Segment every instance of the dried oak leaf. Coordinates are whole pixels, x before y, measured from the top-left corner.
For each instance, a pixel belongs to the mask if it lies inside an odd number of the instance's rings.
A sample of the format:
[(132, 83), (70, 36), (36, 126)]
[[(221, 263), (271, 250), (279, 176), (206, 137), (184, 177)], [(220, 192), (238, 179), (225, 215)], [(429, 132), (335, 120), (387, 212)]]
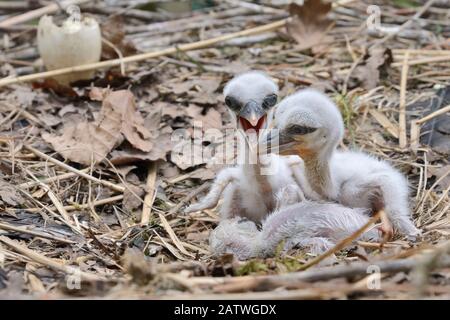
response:
[(100, 124), (89, 122), (72, 123), (64, 126), (62, 136), (57, 136), (47, 133), (42, 134), (43, 139), (52, 145), (54, 149), (66, 159), (75, 162), (87, 165), (91, 164), (92, 161), (99, 162), (103, 160), (111, 150), (123, 140), (123, 138), (119, 131), (120, 127), (120, 123), (104, 121)]
[(166, 160), (166, 154), (172, 150), (172, 140), (171, 140), (173, 129), (169, 126), (161, 127), (161, 119), (164, 108), (164, 104), (156, 103), (149, 108), (148, 113), (144, 121), (144, 126), (149, 129), (151, 135), (150, 140), (154, 142), (153, 146), (149, 152), (145, 152), (137, 150), (128, 144), (121, 145), (121, 150), (116, 150), (111, 153), (111, 158), (110, 160), (113, 164), (118, 165), (132, 164), (138, 161), (147, 161)]
[(324, 3), (320, 0), (306, 0), (302, 6), (292, 2), (289, 6), (289, 11), (292, 19), (286, 24), (287, 34), (296, 41), (300, 46), (300, 50), (308, 49), (316, 45), (320, 44), (332, 22), (327, 16), (332, 7), (332, 3)]
[(159, 88), (164, 92), (175, 94), (177, 96), (187, 94), (192, 102), (195, 102), (199, 104), (216, 104), (218, 100), (219, 95), (215, 93), (219, 87), (222, 81), (222, 78), (209, 78), (197, 78), (185, 81), (179, 82), (172, 82), (164, 84), (165, 85)]
[(151, 151), (153, 144), (149, 139), (151, 135), (144, 125), (144, 119), (137, 111), (133, 95), (129, 90), (120, 90), (120, 91), (112, 92), (105, 97), (100, 114), (96, 121), (92, 122), (87, 122), (69, 123), (64, 125), (61, 136), (57, 136), (47, 133), (42, 134), (43, 139), (52, 145), (55, 150), (65, 158), (78, 163), (89, 165), (92, 161), (97, 162), (101, 161), (118, 145), (122, 142), (124, 138), (130, 142), (133, 147), (145, 152)]
[(202, 128), (206, 130), (211, 128), (222, 129), (222, 116), (217, 110), (213, 108), (209, 108), (209, 109), (204, 115), (204, 108), (198, 106), (194, 104), (190, 104), (185, 110), (187, 115), (192, 118), (196, 122), (201, 123)]
[(134, 163), (137, 161), (155, 161), (160, 159), (165, 160), (168, 152), (172, 150), (171, 134), (165, 133), (158, 136), (157, 139), (158, 143), (154, 145), (152, 149), (148, 152), (143, 152), (130, 147), (123, 147), (122, 150), (115, 150), (111, 153), (111, 157), (110, 161), (115, 165), (125, 165)]
[(380, 49), (376, 48), (371, 50), (364, 58), (365, 64), (357, 67), (354, 72), (355, 76), (361, 83), (363, 87), (367, 90), (373, 89), (379, 85), (380, 78), (386, 77), (388, 71), (388, 67), (393, 61), (392, 51), (389, 49)]
[(213, 105), (217, 104), (219, 99), (219, 95), (214, 93), (219, 87), (222, 81), (222, 78), (206, 78), (202, 79), (198, 79), (194, 80), (193, 81), (197, 90), (198, 91), (190, 91), (191, 101), (200, 104), (209, 104)]
[(121, 90), (110, 93), (103, 101), (102, 112), (103, 119), (101, 121), (117, 121), (121, 124), (120, 131), (129, 142), (136, 148), (144, 152), (148, 152), (152, 149), (153, 143), (148, 139), (152, 136), (150, 132), (144, 125), (144, 120), (141, 115), (137, 110), (133, 94), (128, 90)]

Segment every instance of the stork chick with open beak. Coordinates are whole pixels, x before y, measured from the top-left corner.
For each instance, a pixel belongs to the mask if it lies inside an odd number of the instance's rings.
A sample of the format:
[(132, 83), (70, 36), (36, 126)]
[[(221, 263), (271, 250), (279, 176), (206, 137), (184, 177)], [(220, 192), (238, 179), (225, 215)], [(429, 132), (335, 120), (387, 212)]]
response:
[[(222, 194), (224, 194), (224, 200), (220, 210), (221, 219), (225, 219), (238, 216), (247, 218), (257, 223), (261, 222), (263, 218), (277, 207), (277, 201), (276, 194), (281, 188), (291, 184), (295, 190), (288, 202), (293, 203), (303, 200), (303, 195), (292, 175), (291, 165), (302, 161), (297, 157), (280, 157), (275, 155), (261, 156), (256, 155), (256, 162), (251, 162), (242, 156), (250, 153), (251, 144), (247, 139), (243, 145), (243, 150), (238, 150), (238, 157), (244, 160), (237, 166), (222, 170), (214, 182), (208, 194), (198, 203), (192, 205), (185, 210), (186, 213), (212, 208), (216, 206)], [(224, 88), (225, 101), (236, 128), (245, 131), (245, 137), (255, 133), (258, 137), (262, 129), (266, 129), (270, 112), (277, 102), (278, 87), (272, 79), (264, 73), (256, 71), (250, 71), (237, 76), (230, 81)], [(275, 174), (263, 174), (261, 169), (262, 163), (261, 158), (264, 158), (264, 165), (278, 169)]]
[(245, 131), (252, 130), (258, 133), (263, 129), (267, 128), (267, 124), (268, 114), (276, 104), (278, 99), (278, 88), (274, 81), (265, 74), (257, 71), (251, 71), (240, 75), (231, 80), (224, 88), (225, 103), (229, 109), (230, 114), (237, 128)]

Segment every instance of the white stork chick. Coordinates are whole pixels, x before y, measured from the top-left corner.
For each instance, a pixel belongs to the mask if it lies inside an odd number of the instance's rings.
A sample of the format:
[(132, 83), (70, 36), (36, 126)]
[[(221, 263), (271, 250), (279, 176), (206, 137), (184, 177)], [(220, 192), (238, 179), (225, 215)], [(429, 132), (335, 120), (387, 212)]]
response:
[(234, 124), (238, 130), (243, 131), (247, 142), (243, 144), (245, 150), (239, 150), (238, 157), (245, 157), (250, 154), (250, 158), (241, 159), (239, 166), (223, 169), (219, 174), (208, 193), (202, 201), (189, 207), (184, 211), (187, 213), (215, 207), (223, 192), (224, 196), (223, 204), (220, 209), (220, 216), (224, 219), (238, 216), (245, 217), (256, 222), (260, 222), (268, 214), (276, 209), (276, 194), (283, 186), (292, 185), (297, 190), (290, 201), (291, 204), (302, 200), (302, 194), (293, 177), (290, 165), (302, 162), (298, 157), (281, 157), (273, 154), (259, 156), (255, 153), (257, 159), (250, 159), (252, 155), (247, 137), (256, 134), (255, 147), (257, 142), (257, 137), (261, 131), (267, 127), (268, 115), (277, 102), (278, 88), (274, 81), (262, 72), (250, 71), (233, 78), (224, 88), (225, 101)]
[[(364, 209), (351, 209), (335, 203), (325, 203), (304, 201), (283, 208), (272, 213), (264, 221), (260, 232), (253, 222), (239, 218), (228, 219), (220, 222), (217, 228), (210, 233), (210, 246), (214, 255), (220, 255), (226, 253), (233, 253), (240, 261), (258, 257), (261, 258), (273, 256), (279, 244), (284, 241), (284, 250), (286, 251), (296, 246), (308, 248), (312, 254), (321, 254), (332, 248), (340, 241), (350, 236), (369, 221)], [(372, 229), (364, 233), (359, 239), (368, 241), (379, 239), (378, 232)]]
[(274, 128), (278, 129), (263, 137), (261, 144), (276, 146), (281, 155), (299, 155), (304, 160), (305, 175), (313, 194), (308, 194), (307, 187), (303, 189), (307, 198), (313, 198), (318, 195), (324, 200), (335, 201), (345, 206), (356, 208), (368, 208), (372, 214), (382, 210), (386, 215), (387, 219), (382, 219), (381, 231), (390, 238), (394, 232), (391, 224), (404, 235), (415, 237), (421, 232), (414, 226), (408, 206), (408, 186), (406, 178), (399, 172), (387, 163), (361, 152), (347, 151), (337, 151), (336, 147), (343, 137), (344, 127), (342, 117), (336, 105), (325, 95), (315, 90), (307, 89), (298, 92), (282, 101), (276, 110)]

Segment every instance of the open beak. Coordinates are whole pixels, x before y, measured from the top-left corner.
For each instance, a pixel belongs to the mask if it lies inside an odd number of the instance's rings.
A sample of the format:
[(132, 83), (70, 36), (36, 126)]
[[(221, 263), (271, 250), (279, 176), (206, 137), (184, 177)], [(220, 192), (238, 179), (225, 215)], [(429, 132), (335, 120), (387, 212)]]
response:
[(280, 134), (278, 129), (267, 130), (266, 134), (260, 139), (259, 145), (259, 154), (265, 154), (274, 153), (278, 154), (287, 155), (294, 154), (292, 152), (292, 148), (296, 143), (294, 140), (288, 141)]
[(256, 102), (252, 100), (246, 103), (238, 115), (238, 119), (244, 131), (252, 129), (259, 133), (260, 130), (263, 129), (266, 123), (266, 111)]

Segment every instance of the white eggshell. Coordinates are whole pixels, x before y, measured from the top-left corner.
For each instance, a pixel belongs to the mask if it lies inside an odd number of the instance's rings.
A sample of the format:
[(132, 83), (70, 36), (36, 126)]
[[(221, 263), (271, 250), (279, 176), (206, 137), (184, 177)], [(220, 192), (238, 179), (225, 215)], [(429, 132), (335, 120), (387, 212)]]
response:
[[(52, 17), (48, 16), (44, 16), (39, 20), (38, 31), (38, 50), (48, 71), (51, 70), (97, 62), (100, 60), (102, 43), (100, 27), (94, 18), (85, 17), (80, 21), (75, 21), (69, 18), (60, 26), (54, 25)], [(92, 78), (94, 71), (85, 71), (53, 77), (59, 82), (66, 85), (73, 81)]]

